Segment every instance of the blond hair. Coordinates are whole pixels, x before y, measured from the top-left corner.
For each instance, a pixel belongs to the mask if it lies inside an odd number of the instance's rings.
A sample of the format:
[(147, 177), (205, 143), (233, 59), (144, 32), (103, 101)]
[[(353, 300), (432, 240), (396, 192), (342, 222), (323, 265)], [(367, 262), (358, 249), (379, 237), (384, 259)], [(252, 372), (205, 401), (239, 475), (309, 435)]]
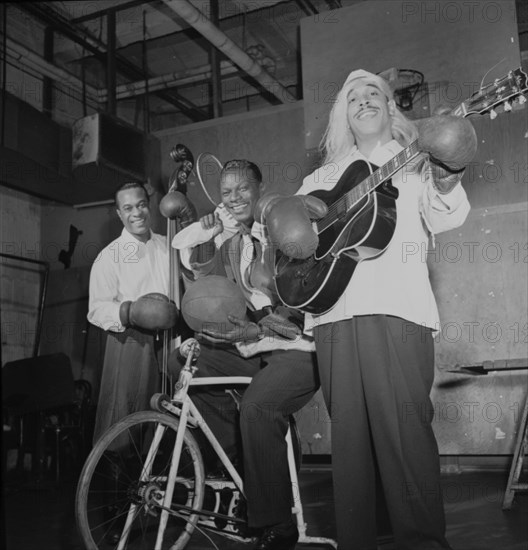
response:
[[(349, 153), (355, 145), (355, 138), (349, 127), (347, 115), (348, 105), (348, 94), (354, 86), (353, 82), (359, 78), (366, 79), (380, 89), (384, 94), (388, 101), (393, 99), (393, 95), (387, 83), (380, 77), (362, 70), (358, 70), (350, 73), (341, 89), (338, 93), (333, 107), (329, 116), (329, 121), (320, 143), (320, 148), (325, 164), (339, 161)], [(418, 137), (418, 132), (414, 123), (403, 115), (396, 107), (391, 115), (391, 129), (392, 137), (400, 143), (404, 148)]]

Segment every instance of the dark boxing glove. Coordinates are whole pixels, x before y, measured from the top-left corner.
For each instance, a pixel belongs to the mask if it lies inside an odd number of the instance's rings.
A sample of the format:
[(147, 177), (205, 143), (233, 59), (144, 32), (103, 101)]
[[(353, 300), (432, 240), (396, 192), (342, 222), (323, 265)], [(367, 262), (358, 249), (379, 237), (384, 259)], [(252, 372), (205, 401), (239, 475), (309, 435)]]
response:
[(288, 257), (296, 259), (306, 259), (312, 255), (318, 247), (319, 239), (313, 228), (311, 219), (318, 219), (326, 215), (328, 208), (322, 200), (310, 195), (297, 195), (283, 198), (272, 203), (266, 214), (266, 223), (271, 241)]
[(176, 306), (164, 294), (158, 293), (149, 293), (139, 298), (135, 301), (126, 301), (121, 304), (119, 313), (121, 324), (126, 327), (131, 326), (154, 331), (159, 330), (165, 330), (171, 328), (175, 325), (178, 318), (178, 312)]
[(477, 148), (477, 137), (472, 124), (466, 118), (444, 115), (440, 115), (416, 121), (419, 133), (419, 146), (422, 151), (429, 153), (431, 162), (443, 169), (448, 173), (456, 173), (462, 171), (469, 162), (474, 158)]
[(163, 216), (169, 219), (174, 219), (178, 218), (180, 220), (181, 228), (184, 228), (197, 220), (197, 215), (195, 207), (187, 198), (184, 194), (178, 191), (170, 191), (161, 199), (159, 207), (160, 211)]
[(276, 192), (270, 192), (261, 196), (255, 205), (254, 212), (254, 219), (258, 222), (265, 224), (267, 215), (272, 207), (274, 205), (280, 200), (281, 200), (287, 197)]

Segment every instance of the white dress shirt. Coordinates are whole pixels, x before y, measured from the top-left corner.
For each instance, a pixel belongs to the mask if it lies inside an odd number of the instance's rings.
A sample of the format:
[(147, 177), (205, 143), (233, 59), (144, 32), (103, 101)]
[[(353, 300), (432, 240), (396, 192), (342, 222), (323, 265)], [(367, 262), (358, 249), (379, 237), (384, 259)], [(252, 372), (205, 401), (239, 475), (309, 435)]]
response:
[[(396, 201), (397, 221), (393, 237), (386, 250), (379, 256), (361, 261), (357, 267), (344, 293), (332, 309), (320, 315), (306, 315), (306, 328), (310, 329), (316, 325), (335, 322), (360, 315), (381, 314), (396, 316), (426, 327), (439, 328), (438, 308), (430, 284), (425, 252), (430, 246), (430, 236), (460, 226), (465, 220), (470, 209), (466, 194), (460, 183), (448, 194), (439, 194), (434, 187), (431, 172), (427, 161), (421, 171), (416, 171), (416, 161), (413, 166), (408, 165), (392, 176), (392, 182), (400, 194)], [(403, 149), (394, 139), (383, 146), (378, 146), (367, 159), (355, 148), (339, 163), (323, 166), (305, 178), (297, 194), (307, 194), (319, 189), (328, 190), (333, 188), (347, 167), (356, 160), (367, 160), (380, 167)]]
[(93, 324), (103, 329), (122, 333), (126, 328), (120, 323), (119, 312), (121, 302), (129, 300), (133, 301), (145, 294), (156, 292), (169, 296), (169, 254), (165, 237), (151, 232), (150, 239), (145, 243), (140, 241), (123, 228), (121, 235), (102, 250), (95, 260), (90, 273), (89, 296), (89, 310), (87, 318)]

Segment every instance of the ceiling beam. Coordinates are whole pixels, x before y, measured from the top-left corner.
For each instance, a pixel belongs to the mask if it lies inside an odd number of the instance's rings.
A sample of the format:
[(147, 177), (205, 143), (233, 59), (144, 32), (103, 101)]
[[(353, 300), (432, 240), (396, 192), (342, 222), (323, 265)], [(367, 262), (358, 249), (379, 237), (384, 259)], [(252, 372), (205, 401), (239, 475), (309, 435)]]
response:
[[(83, 87), (82, 81), (73, 75), (47, 61), (24, 46), (11, 39), (6, 37), (6, 54), (13, 59), (15, 63), (25, 65), (39, 74), (66, 85), (71, 86), (78, 91), (82, 91)], [(86, 85), (86, 91), (88, 96), (92, 102), (99, 102), (99, 90), (89, 85)], [(106, 98), (106, 90), (105, 92), (105, 100)]]
[[(134, 7), (139, 6), (144, 4), (148, 4), (152, 6), (153, 2), (147, 2), (144, 0), (130, 0), (117, 5), (99, 10), (95, 10), (90, 13), (79, 17), (73, 18), (69, 21), (74, 24), (78, 24), (105, 16), (112, 11), (116, 12), (134, 8)], [(96, 1), (91, 4), (96, 6)]]
[(186, 0), (163, 0), (164, 5), (165, 4), (190, 25), (197, 30), (218, 49), (223, 53), (245, 72), (248, 76), (257, 81), (264, 89), (269, 94), (275, 97), (282, 103), (296, 101), (297, 99), (259, 64), (239, 47), (201, 12)]
[[(85, 30), (78, 26), (73, 25), (57, 11), (42, 3), (32, 2), (20, 2), (15, 5), (48, 25), (52, 26), (55, 30), (86, 49), (104, 64), (106, 64), (106, 45), (93, 37)], [(189, 100), (180, 96), (176, 91), (172, 90), (170, 92), (164, 91), (155, 92), (157, 96), (179, 108), (187, 116), (194, 121), (199, 121), (209, 119), (208, 113), (192, 104)], [(144, 79), (145, 75), (142, 70), (122, 56), (116, 54), (116, 68), (124, 75), (134, 80)]]

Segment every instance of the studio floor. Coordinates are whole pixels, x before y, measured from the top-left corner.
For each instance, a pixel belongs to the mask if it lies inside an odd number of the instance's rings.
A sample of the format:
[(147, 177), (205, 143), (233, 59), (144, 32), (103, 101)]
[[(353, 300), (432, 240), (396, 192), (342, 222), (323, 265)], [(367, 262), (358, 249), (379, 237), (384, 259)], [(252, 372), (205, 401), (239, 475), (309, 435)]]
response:
[[(442, 481), (448, 528), (448, 539), (455, 550), (528, 550), (528, 494), (517, 494), (511, 511), (502, 511), (502, 501), (507, 480), (507, 471), (492, 469), (443, 474)], [(84, 550), (76, 528), (74, 514), (74, 495), (77, 482), (73, 474), (59, 481), (44, 479), (37, 483), (32, 479), (8, 474), (2, 482), (3, 512), (3, 547), (7, 550)], [(332, 510), (333, 503), (330, 465), (305, 464), (300, 473), (300, 484), (309, 535), (333, 538), (336, 534)], [(203, 534), (195, 532), (187, 548), (191, 550), (249, 550), (251, 545), (234, 542), (214, 534), (210, 540)], [(386, 519), (380, 518), (378, 545), (380, 550), (395, 550)], [(324, 546), (298, 544), (297, 549), (323, 550)]]

